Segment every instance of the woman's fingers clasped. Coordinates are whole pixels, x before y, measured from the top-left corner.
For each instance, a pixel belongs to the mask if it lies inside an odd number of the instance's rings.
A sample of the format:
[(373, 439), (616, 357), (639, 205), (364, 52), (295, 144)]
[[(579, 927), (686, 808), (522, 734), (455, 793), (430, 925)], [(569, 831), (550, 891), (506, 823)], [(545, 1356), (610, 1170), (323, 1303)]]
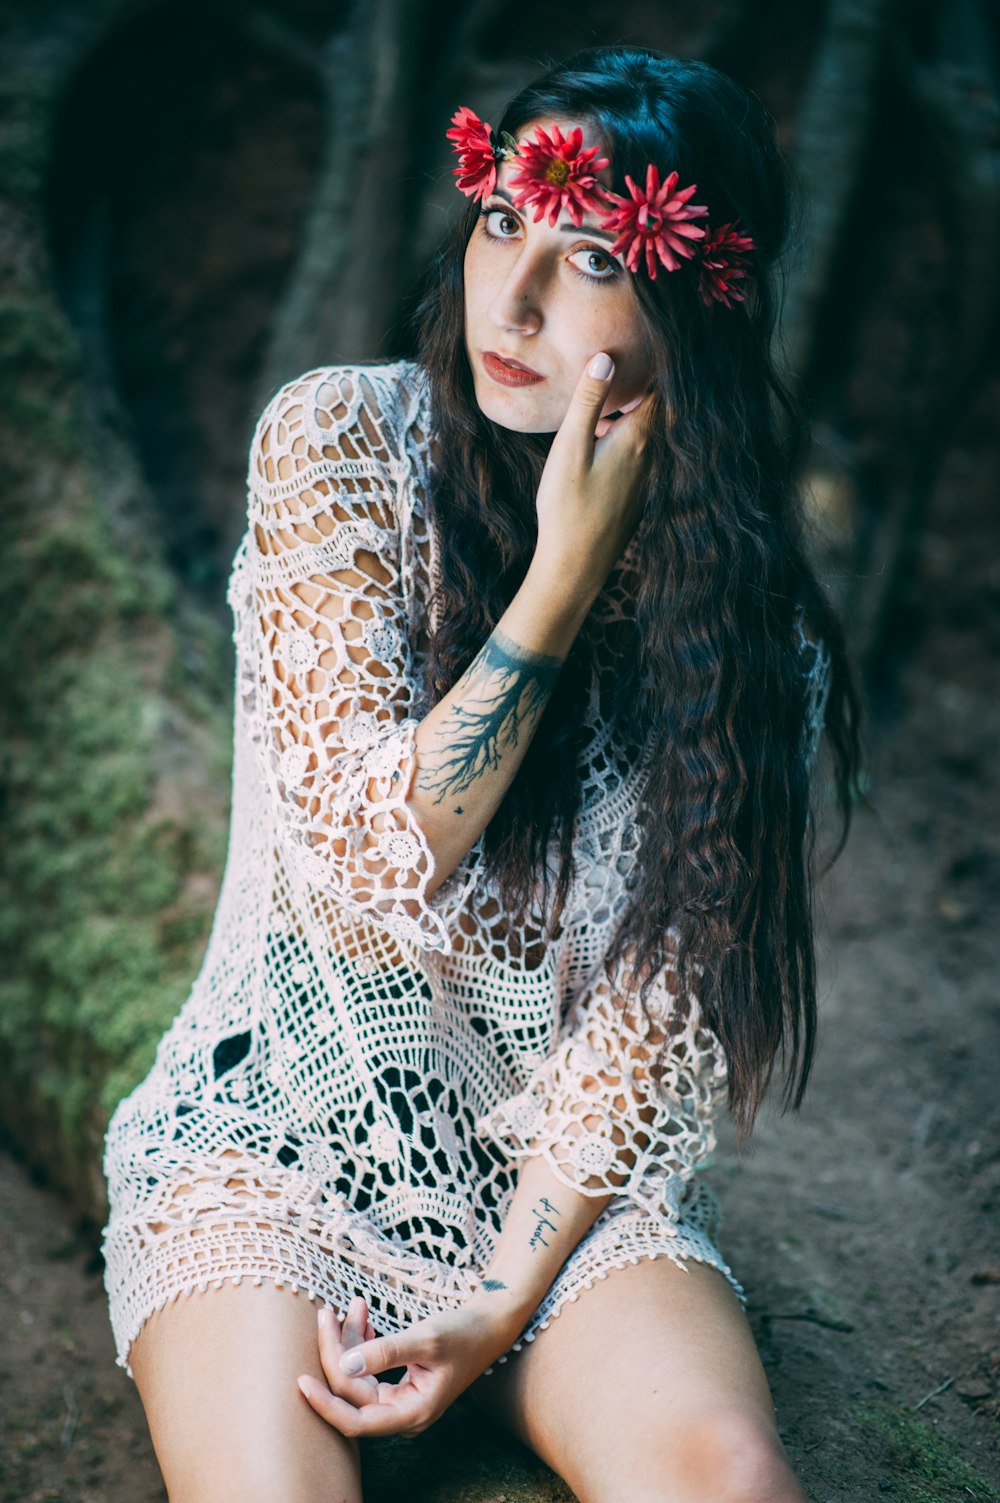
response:
[[(374, 1339), (375, 1334), (369, 1318), (367, 1304), (363, 1296), (355, 1296), (350, 1302), (343, 1321), (341, 1335), (342, 1350), (338, 1352), (338, 1359), (342, 1351), (361, 1344), (367, 1340)], [(320, 1319), (320, 1328), (322, 1329), (324, 1322)], [(333, 1323), (337, 1316), (333, 1313)]]
[[(409, 1417), (410, 1406), (417, 1396), (406, 1376), (397, 1383), (386, 1383), (370, 1373), (352, 1377), (342, 1372), (341, 1359), (350, 1348), (376, 1340), (376, 1333), (368, 1316), (367, 1302), (357, 1295), (351, 1302), (342, 1322), (335, 1311), (325, 1306), (319, 1307), (317, 1320), (320, 1362), (327, 1380), (326, 1388), (314, 1378), (304, 1375), (299, 1378), (299, 1388), (309, 1403), (326, 1421), (345, 1434), (392, 1433)], [(362, 1420), (362, 1411), (377, 1408), (385, 1405), (383, 1417), (373, 1426)]]
[(322, 1366), (331, 1390), (355, 1406), (361, 1406), (378, 1401), (378, 1379), (370, 1374), (353, 1377), (343, 1374), (339, 1361), (346, 1351), (375, 1336), (368, 1317), (367, 1303), (358, 1295), (351, 1301), (342, 1322), (335, 1310), (321, 1305), (317, 1313), (319, 1354)]

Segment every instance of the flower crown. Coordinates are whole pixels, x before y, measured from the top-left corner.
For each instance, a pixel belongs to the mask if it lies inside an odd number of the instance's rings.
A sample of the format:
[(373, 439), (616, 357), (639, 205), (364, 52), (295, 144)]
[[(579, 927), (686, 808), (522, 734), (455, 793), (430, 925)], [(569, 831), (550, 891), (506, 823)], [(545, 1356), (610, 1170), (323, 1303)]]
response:
[(698, 293), (706, 307), (717, 301), (728, 307), (745, 300), (745, 290), (736, 285), (750, 275), (745, 259), (757, 247), (750, 236), (740, 233), (735, 220), (715, 228), (693, 222), (708, 215), (707, 206), (689, 203), (698, 185), (677, 189), (679, 174), (673, 170), (661, 182), (657, 165), (647, 164), (645, 190), (625, 176), (630, 198), (605, 190), (595, 176), (610, 160), (599, 156), (600, 146), (583, 147), (583, 130), (578, 126), (566, 137), (554, 122), (550, 134), (541, 126), (519, 145), (507, 131), (498, 142), (491, 127), (465, 105), (452, 116), (452, 128), (445, 132), (459, 158), (456, 187), (474, 199), (485, 199), (495, 190), (498, 161), (517, 157), (524, 165), (509, 179), (515, 208), (534, 207), (534, 222), (546, 217), (553, 227), (562, 211), (579, 227), (585, 210), (595, 211), (600, 227), (617, 232), (611, 255), (625, 251), (627, 269), (637, 272), (643, 259), (651, 281), (656, 279), (658, 262), (671, 272), (693, 259), (699, 266)]

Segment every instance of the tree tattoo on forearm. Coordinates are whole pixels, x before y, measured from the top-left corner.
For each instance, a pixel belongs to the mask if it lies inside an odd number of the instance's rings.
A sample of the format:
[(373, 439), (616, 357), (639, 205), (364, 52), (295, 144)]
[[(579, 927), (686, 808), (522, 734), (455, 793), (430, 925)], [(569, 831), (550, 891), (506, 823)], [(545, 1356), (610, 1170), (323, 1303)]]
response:
[(521, 731), (539, 719), (563, 666), (560, 658), (534, 652), (516, 642), (497, 627), (461, 680), (481, 702), (481, 709), (456, 704), (447, 723), (449, 753), (442, 762), (428, 765), (426, 758), (418, 774), (419, 786), (426, 791), (438, 791), (437, 803), (466, 789), (488, 769), (496, 769), (506, 748), (517, 747)]

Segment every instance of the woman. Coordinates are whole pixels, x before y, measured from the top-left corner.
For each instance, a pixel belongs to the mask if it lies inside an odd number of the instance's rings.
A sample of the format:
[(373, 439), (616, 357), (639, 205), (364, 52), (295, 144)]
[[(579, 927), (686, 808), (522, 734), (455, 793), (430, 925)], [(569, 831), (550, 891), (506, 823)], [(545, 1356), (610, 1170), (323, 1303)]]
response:
[(744, 1142), (781, 1049), (797, 1107), (809, 1072), (816, 1018), (811, 921), (810, 762), (825, 724), (846, 828), (857, 767), (857, 709), (840, 632), (802, 552), (793, 479), (803, 428), (771, 365), (775, 265), (786, 229), (786, 185), (770, 119), (755, 99), (713, 68), (627, 47), (583, 52), (522, 91), (494, 131), (463, 107), (450, 132), (467, 207), (436, 261), (418, 313), (420, 359), (314, 370), (280, 388), (261, 415), (250, 450), (248, 524), (229, 586), (238, 656), (232, 831), (222, 891), (202, 972), (142, 1084), (118, 1107), (108, 1131), (107, 1281), (121, 1364), (136, 1378), (171, 1499), (360, 1499), (360, 1437), (422, 1431), (465, 1389), (560, 1472), (581, 1500), (800, 1500), (735, 1279), (716, 1246), (719, 1207), (701, 1179), (725, 1091)]

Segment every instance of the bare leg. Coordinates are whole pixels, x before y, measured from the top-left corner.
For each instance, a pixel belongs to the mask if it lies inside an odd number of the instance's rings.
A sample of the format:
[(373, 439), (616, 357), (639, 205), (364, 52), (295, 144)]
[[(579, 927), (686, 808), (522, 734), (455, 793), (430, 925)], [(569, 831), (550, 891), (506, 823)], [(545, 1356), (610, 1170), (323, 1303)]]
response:
[(582, 1503), (805, 1503), (806, 1495), (792, 1473), (776, 1428), (773, 1404), (749, 1325), (731, 1286), (717, 1269), (689, 1260), (685, 1270), (663, 1257), (616, 1269), (563, 1308), (547, 1329), (469, 1390), (484, 1410), (509, 1428), (567, 1482)]
[(359, 1442), (341, 1435), (315, 1413), (297, 1387), (297, 1375), (308, 1372), (323, 1380), (318, 1354), (317, 1305), (305, 1295), (266, 1282), (257, 1287), (248, 1281), (178, 1297), (148, 1319), (131, 1349), (130, 1360), (171, 1503), (275, 1503), (361, 1503)]

